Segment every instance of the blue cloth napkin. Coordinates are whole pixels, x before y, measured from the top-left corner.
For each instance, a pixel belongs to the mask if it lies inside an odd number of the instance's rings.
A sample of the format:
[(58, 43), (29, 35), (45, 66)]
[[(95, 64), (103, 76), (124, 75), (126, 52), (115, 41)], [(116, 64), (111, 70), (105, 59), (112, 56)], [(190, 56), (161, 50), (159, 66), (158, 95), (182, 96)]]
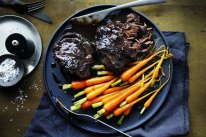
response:
[[(188, 43), (186, 42), (184, 33), (178, 32), (163, 32), (163, 36), (164, 35), (168, 43), (172, 53), (174, 54), (173, 60), (174, 66), (174, 71), (171, 88), (170, 89), (169, 94), (161, 109), (147, 122), (140, 127), (127, 133), (130, 135), (136, 137), (172, 137), (188, 133), (189, 129), (188, 99), (188, 84), (189, 74), (187, 60)], [(44, 94), (33, 118), (29, 126), (25, 135), (27, 137), (88, 137), (103, 136), (105, 135), (96, 134), (89, 132), (72, 125), (58, 112), (50, 101), (46, 92)]]

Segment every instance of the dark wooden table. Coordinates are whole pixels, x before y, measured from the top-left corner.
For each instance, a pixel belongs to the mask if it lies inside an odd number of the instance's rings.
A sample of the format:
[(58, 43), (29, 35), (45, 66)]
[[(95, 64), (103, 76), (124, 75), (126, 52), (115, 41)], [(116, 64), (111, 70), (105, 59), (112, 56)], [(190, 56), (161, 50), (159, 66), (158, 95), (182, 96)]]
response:
[[(149, 17), (152, 21), (158, 25), (161, 30), (180, 31), (185, 32), (187, 39), (190, 44), (188, 59), (190, 72), (189, 87), (189, 91), (190, 127), (190, 133), (184, 137), (205, 137), (206, 131), (206, 122), (205, 118), (206, 114), (206, 75), (205, 71), (206, 69), (206, 45), (206, 0), (168, 0), (167, 4), (157, 5), (135, 8)], [(0, 16), (10, 14), (22, 16), (32, 22), (38, 30), (42, 39), (43, 45), (43, 53), (39, 64), (32, 74), (22, 80), (17, 87), (9, 89), (4, 89), (0, 88), (0, 137), (19, 137), (23, 136), (39, 103), (42, 95), (45, 90), (43, 80), (43, 55), (46, 50), (48, 42), (59, 25), (68, 17), (75, 12), (81, 9), (92, 5), (101, 4), (121, 4), (126, 2), (123, 0), (97, 0), (99, 1), (91, 0), (46, 0), (46, 6), (44, 10), (52, 18), (54, 23), (52, 25), (42, 22), (27, 15), (18, 14), (12, 10), (0, 7)], [(15, 99), (20, 95), (21, 91), (26, 100), (22, 102)]]

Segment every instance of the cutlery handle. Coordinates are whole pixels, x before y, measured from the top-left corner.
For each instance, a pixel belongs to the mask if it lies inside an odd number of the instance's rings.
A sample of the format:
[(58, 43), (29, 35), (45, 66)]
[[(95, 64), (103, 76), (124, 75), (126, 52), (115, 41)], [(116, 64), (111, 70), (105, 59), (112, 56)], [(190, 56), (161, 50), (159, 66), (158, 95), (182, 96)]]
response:
[(9, 7), (10, 5), (8, 1), (4, 0), (0, 0), (0, 7)]
[(139, 6), (148, 5), (161, 3), (165, 3), (167, 1), (165, 0), (140, 0), (136, 1), (124, 4), (116, 6), (117, 7), (109, 8), (108, 11), (113, 11), (114, 10), (126, 8)]

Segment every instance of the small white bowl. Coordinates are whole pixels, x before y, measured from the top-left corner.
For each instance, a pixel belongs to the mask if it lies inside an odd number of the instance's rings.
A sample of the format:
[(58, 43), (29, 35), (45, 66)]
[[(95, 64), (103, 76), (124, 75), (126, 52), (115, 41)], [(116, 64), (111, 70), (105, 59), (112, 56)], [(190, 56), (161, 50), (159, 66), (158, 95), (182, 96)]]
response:
[(24, 75), (25, 70), (22, 61), (20, 61), (16, 56), (9, 54), (4, 55), (0, 56), (0, 86), (5, 87), (9, 87), (13, 86), (19, 82), (22, 78)]

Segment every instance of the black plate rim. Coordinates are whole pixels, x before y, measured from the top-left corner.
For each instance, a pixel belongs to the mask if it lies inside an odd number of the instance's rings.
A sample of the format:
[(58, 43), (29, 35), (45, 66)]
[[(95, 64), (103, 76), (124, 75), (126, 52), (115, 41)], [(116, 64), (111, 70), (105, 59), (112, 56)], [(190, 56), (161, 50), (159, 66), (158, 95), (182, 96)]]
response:
[[(56, 104), (56, 102), (51, 98), (53, 98), (49, 92), (49, 89), (45, 77), (46, 79), (46, 75), (45, 66), (47, 58), (46, 58), (48, 50), (49, 50), (53, 37), (54, 37), (61, 27), (73, 17), (77, 16), (86, 10), (93, 9), (91, 8), (96, 8), (105, 6), (106, 8), (108, 5), (108, 8), (113, 7), (118, 5), (110, 4), (99, 4), (97, 5), (91, 6), (78, 11), (73, 14), (63, 21), (60, 25), (55, 31), (51, 37), (51, 38), (49, 41), (48, 46), (45, 53), (44, 58), (43, 66), (44, 66), (43, 72), (44, 84), (46, 88), (46, 92), (48, 93), (49, 97), (50, 100), (55, 107), (61, 115), (62, 115), (67, 119), (69, 119), (65, 116), (65, 112), (59, 108)], [(171, 74), (169, 82), (167, 84), (170, 86), (167, 86), (167, 92), (164, 93), (164, 99), (160, 100), (162, 101), (158, 103), (158, 106), (155, 106), (154, 110), (144, 119), (139, 122), (139, 125), (131, 128), (129, 129), (127, 129), (123, 132), (127, 132), (135, 129), (139, 127), (154, 116), (161, 107), (166, 99), (168, 95), (172, 80), (173, 74), (173, 62), (171, 58), (169, 59), (170, 63), (170, 74)], [(107, 131), (103, 132), (96, 131), (93, 129), (89, 127), (83, 127), (79, 126), (75, 123), (74, 122), (70, 122), (70, 120), (68, 120), (71, 124), (87, 131), (88, 131), (99, 134), (114, 134), (118, 133), (116, 131), (110, 132)], [(150, 21), (150, 22), (159, 32), (162, 38), (162, 39), (165, 43), (167, 47), (169, 47), (168, 44), (159, 28), (147, 17), (142, 13), (136, 10), (130, 8), (128, 9), (132, 9), (130, 10), (139, 14), (145, 18)]]

